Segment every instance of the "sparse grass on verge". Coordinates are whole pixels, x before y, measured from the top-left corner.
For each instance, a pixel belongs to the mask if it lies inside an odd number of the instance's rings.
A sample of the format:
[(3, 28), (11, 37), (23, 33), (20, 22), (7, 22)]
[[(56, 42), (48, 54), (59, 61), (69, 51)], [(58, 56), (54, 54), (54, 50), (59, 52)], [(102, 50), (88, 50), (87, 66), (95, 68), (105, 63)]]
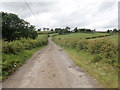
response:
[(84, 68), (85, 71), (96, 79), (97, 79), (97, 80), (103, 87), (108, 88), (118, 88), (118, 69), (109, 64), (107, 64), (101, 61), (102, 62), (91, 63), (91, 62), (93, 59), (93, 55), (87, 52), (83, 51), (77, 51), (73, 49), (68, 48), (64, 48), (64, 49), (73, 60), (74, 60), (75, 64), (83, 68)]

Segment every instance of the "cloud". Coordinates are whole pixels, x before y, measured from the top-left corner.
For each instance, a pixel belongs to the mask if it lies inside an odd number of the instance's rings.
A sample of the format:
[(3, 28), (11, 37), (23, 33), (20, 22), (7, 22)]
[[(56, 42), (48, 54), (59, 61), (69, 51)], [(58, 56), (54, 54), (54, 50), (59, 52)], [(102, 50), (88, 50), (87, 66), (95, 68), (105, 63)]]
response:
[(39, 0), (36, 2), (28, 2), (28, 0), (27, 1), (32, 10), (34, 14), (31, 13), (31, 12), (23, 0), (23, 2), (0, 2), (0, 10), (14, 13), (18, 15), (22, 18), (26, 20), (37, 27), (37, 28), (44, 27), (48, 27), (52, 28), (59, 27), (65, 28), (63, 27), (69, 26), (72, 28), (76, 27), (85, 28), (89, 28), (99, 30), (105, 30), (110, 29), (117, 28), (118, 14), (118, 9), (117, 4), (118, 6), (117, 0), (108, 0), (105, 2), (102, 0), (101, 1), (95, 0)]

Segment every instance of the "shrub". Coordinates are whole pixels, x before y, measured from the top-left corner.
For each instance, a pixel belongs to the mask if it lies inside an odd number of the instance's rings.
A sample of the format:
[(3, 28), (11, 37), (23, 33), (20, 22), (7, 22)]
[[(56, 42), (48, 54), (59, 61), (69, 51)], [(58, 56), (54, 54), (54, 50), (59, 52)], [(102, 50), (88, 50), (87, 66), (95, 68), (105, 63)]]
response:
[(76, 49), (77, 51), (82, 50), (88, 51), (89, 52), (94, 55), (94, 57), (93, 62), (97, 62), (103, 59), (101, 58), (104, 58), (105, 63), (111, 64), (111, 65), (115, 66), (120, 67), (118, 64), (118, 46), (113, 43), (108, 39), (103, 39), (93, 40), (89, 40), (89, 41), (85, 39), (74, 38), (68, 37), (70, 38), (66, 37), (68, 38), (61, 37), (63, 38), (54, 37), (53, 40), (55, 42), (61, 46), (69, 48)]
[[(3, 46), (2, 53), (3, 51), (2, 66), (2, 72), (3, 78), (7, 76), (17, 69), (20, 65), (24, 63), (25, 60), (24, 59), (30, 55), (26, 54), (23, 56), (23, 53), (17, 53), (23, 51), (24, 53), (24, 50), (29, 50), (33, 48), (46, 45), (48, 43), (47, 38), (47, 36), (42, 36), (42, 37), (35, 39), (29, 39), (21, 38), (20, 40), (16, 40), (11, 42), (7, 42), (3, 41)], [(17, 55), (18, 54), (20, 55)]]
[(77, 43), (76, 49), (79, 50), (87, 50), (88, 48), (88, 41), (83, 39), (80, 39)]
[(28, 49), (29, 50), (33, 48), (47, 44), (47, 37), (41, 37), (43, 38), (32, 39), (28, 39), (22, 38), (19, 40), (17, 40), (9, 42), (4, 42), (3, 40), (3, 51), (2, 49), (3, 53), (10, 53), (17, 54), (17, 52), (19, 52), (23, 50), (27, 50)]

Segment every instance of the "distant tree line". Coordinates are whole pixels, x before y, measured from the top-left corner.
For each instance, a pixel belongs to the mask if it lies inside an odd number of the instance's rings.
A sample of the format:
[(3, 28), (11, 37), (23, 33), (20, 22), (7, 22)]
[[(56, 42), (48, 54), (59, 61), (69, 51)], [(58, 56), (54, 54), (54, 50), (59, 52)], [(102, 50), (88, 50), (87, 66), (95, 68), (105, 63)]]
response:
[(118, 31), (116, 28), (112, 30), (109, 30), (108, 28), (107, 33), (116, 33), (120, 32), (120, 28)]
[(62, 35), (65, 34), (70, 33), (70, 27), (67, 27), (62, 29), (60, 28), (55, 28), (55, 32), (58, 33), (60, 34), (58, 35)]
[[(46, 28), (48, 33), (48, 34), (55, 33), (59, 33), (59, 35), (61, 35), (71, 33), (93, 33), (97, 31), (94, 29), (93, 30), (84, 28), (79, 28), (75, 27), (75, 28), (71, 30), (71, 28), (69, 27), (65, 27), (67, 28), (60, 28), (50, 29)], [(108, 33), (115, 33), (120, 32), (120, 30), (114, 29), (112, 30), (107, 30), (107, 34)], [(41, 27), (40, 29), (37, 30), (40, 31), (41, 31)], [(106, 33), (106, 32), (100, 32), (102, 33)], [(46, 32), (44, 29), (44, 28), (42, 29)], [(49, 30), (49, 31), (48, 32), (48, 30)]]
[(91, 33), (95, 32), (95, 28), (94, 30), (84, 28), (78, 29), (76, 26), (74, 30), (72, 31), (74, 32), (78, 32), (87, 33)]
[[(51, 31), (51, 33), (54, 32), (54, 33), (58, 33), (60, 35), (71, 33), (81, 32), (84, 33), (91, 33), (95, 32), (95, 28), (94, 30), (88, 29), (82, 28), (84, 29), (78, 29), (76, 26), (72, 31), (70, 27), (65, 27), (67, 28), (60, 28), (50, 29), (46, 28), (48, 29), (47, 32), (49, 32)], [(38, 29), (38, 31), (41, 31), (42, 29), (40, 29), (42, 28)], [(44, 31), (46, 31), (44, 29), (43, 27), (43, 32)], [(48, 31), (48, 30), (49, 30), (50, 31)]]
[(61, 34), (59, 35), (70, 33), (74, 33), (78, 32), (85, 33), (91, 33), (95, 32), (95, 30), (87, 29), (79, 29), (76, 27), (72, 30), (70, 30), (70, 27), (66, 27), (65, 29), (57, 28), (55, 28), (55, 32)]
[(47, 28), (42, 28), (44, 29), (40, 28), (38, 30), (39, 32), (38, 33), (42, 34), (43, 32), (43, 35), (46, 31), (47, 34), (58, 33), (59, 33), (59, 35), (70, 33), (70, 27), (65, 27), (67, 28), (57, 28), (53, 29)]
[(2, 14), (2, 36), (4, 40), (11, 41), (22, 38), (31, 38), (35, 39), (37, 36), (37, 32), (35, 30), (35, 26), (31, 25), (29, 25), (31, 24), (27, 22), (22, 19), (19, 18), (18, 15), (10, 13), (7, 13), (1, 12)]
[[(43, 28), (43, 31), (53, 31), (53, 29), (47, 28)], [(39, 28), (38, 31), (42, 31), (42, 28)]]

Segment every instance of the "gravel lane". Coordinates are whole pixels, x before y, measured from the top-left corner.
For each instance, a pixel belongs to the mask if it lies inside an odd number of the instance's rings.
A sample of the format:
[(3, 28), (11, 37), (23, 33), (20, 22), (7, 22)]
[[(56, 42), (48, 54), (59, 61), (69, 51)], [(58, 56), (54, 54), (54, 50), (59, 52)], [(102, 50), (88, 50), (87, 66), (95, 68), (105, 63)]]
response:
[(2, 84), (3, 84), (3, 88), (99, 88), (99, 86), (96, 81), (96, 80), (91, 77), (84, 72), (84, 70), (79, 67), (77, 67), (69, 57), (61, 48), (51, 41), (51, 38), (49, 38), (49, 45), (35, 53), (30, 59), (26, 61), (26, 63), (21, 66), (14, 74), (8, 77)]

